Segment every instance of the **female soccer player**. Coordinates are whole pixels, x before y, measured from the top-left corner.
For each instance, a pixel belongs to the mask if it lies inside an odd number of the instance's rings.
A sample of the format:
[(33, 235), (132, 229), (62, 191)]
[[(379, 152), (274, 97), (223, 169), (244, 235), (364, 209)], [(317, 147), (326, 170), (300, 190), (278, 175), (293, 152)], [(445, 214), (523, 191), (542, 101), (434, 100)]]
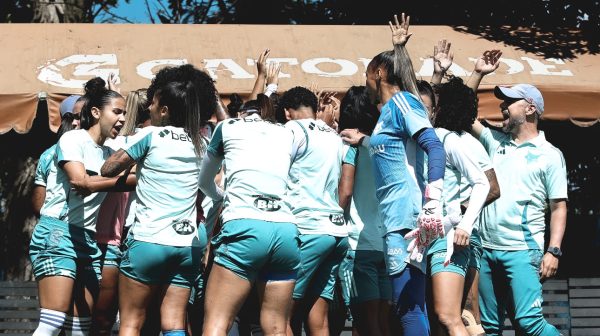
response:
[[(202, 163), (201, 190), (213, 200), (223, 202), (222, 218), (223, 224), (221, 231), (212, 241), (215, 256), (206, 291), (204, 327), (204, 335), (226, 335), (232, 325), (234, 318), (254, 285), (258, 288), (260, 300), (260, 319), (263, 332), (268, 335), (285, 334), (299, 260), (298, 230), (294, 224), (294, 218), (284, 200), (290, 166), (294, 159), (292, 133), (283, 126), (261, 119), (260, 114), (273, 115), (261, 110), (266, 106), (260, 106), (256, 109), (246, 109), (246, 117), (225, 120), (216, 127)], [(224, 161), (225, 194), (215, 183), (214, 178), (221, 167)]]
[[(418, 258), (409, 262), (407, 233), (416, 228), (420, 228), (419, 243), (422, 248), (427, 245), (441, 227), (441, 211), (440, 202), (442, 193), (445, 159), (443, 147), (431, 125), (425, 108), (419, 97), (414, 70), (404, 46), (410, 36), (408, 32), (409, 18), (403, 15), (401, 24), (395, 17), (395, 24), (390, 23), (394, 51), (385, 51), (373, 58), (366, 70), (366, 84), (373, 103), (382, 103), (381, 114), (370, 139), (361, 136), (357, 130), (346, 130), (341, 133), (344, 140), (354, 144), (361, 143), (368, 148), (372, 156), (378, 198), (385, 232), (388, 272), (392, 281), (395, 312), (406, 335), (428, 335), (429, 327), (425, 310), (426, 263)], [(425, 152), (428, 156), (428, 185), (423, 174)]]
[(30, 245), (30, 256), (38, 285), (41, 310), (40, 323), (33, 335), (58, 335), (63, 327), (74, 334), (85, 335), (90, 330), (92, 307), (97, 296), (100, 277), (100, 251), (95, 241), (96, 215), (106, 193), (100, 191), (118, 187), (127, 178), (132, 184), (136, 180), (128, 176), (121, 178), (104, 178), (99, 176), (100, 168), (112, 151), (103, 145), (107, 138), (115, 138), (124, 124), (125, 101), (119, 93), (105, 88), (105, 82), (100, 78), (94, 78), (86, 83), (85, 87), (87, 102), (81, 112), (81, 129), (65, 133), (58, 142), (55, 158), (47, 180), (47, 188), (46, 199), (41, 210), (41, 218), (33, 233)]
[[(452, 78), (450, 81), (437, 86), (438, 100), (430, 115), (438, 136), (444, 145), (446, 156), (446, 165), (444, 179), (444, 191), (442, 197), (443, 214), (461, 214), (461, 205), (468, 200), (468, 206), (458, 224), (454, 227), (451, 235), (434, 240), (428, 251), (428, 263), (432, 281), (432, 292), (434, 312), (444, 331), (442, 332), (434, 327), (432, 331), (434, 335), (469, 335), (461, 319), (463, 291), (466, 273), (469, 267), (471, 252), (469, 248), (470, 237), (474, 226), (488, 195), (490, 185), (474, 151), (478, 148), (485, 152), (475, 139), (466, 132), (477, 115), (477, 97), (471, 89), (462, 83), (461, 78)], [(453, 238), (453, 253), (446, 248), (449, 237)], [(429, 96), (430, 100), (435, 101), (435, 97)], [(465, 191), (462, 184), (468, 185)]]
[(114, 176), (137, 162), (138, 184), (136, 190), (137, 198), (136, 217), (126, 242), (127, 248), (120, 263), (119, 294), (119, 305), (121, 317), (120, 335), (139, 335), (145, 316), (147, 307), (153, 296), (158, 295), (161, 303), (160, 315), (163, 335), (185, 335), (187, 302), (190, 296), (190, 288), (200, 272), (203, 248), (197, 234), (196, 221), (196, 201), (201, 159), (205, 149), (205, 143), (201, 137), (200, 130), (216, 109), (216, 89), (209, 75), (189, 65), (173, 68), (167, 68), (158, 73), (156, 78), (164, 77), (161, 72), (175, 71), (183, 74), (180, 81), (161, 82), (159, 86), (151, 86), (148, 91), (154, 94), (149, 110), (153, 127), (147, 127), (140, 130), (128, 144), (108, 159), (101, 169), (104, 176)]
[[(342, 175), (339, 186), (340, 206), (345, 209), (345, 215), (348, 225), (350, 248), (344, 261), (340, 266), (340, 276), (345, 301), (352, 313), (354, 330), (361, 335), (389, 335), (389, 315), (391, 295), (391, 283), (386, 271), (383, 234), (383, 224), (379, 215), (372, 165), (368, 150), (363, 147), (347, 146), (342, 167)], [(379, 116), (378, 108), (371, 103), (366, 87), (353, 86), (347, 92), (341, 102), (339, 125), (341, 130), (355, 128), (367, 135), (371, 134)]]

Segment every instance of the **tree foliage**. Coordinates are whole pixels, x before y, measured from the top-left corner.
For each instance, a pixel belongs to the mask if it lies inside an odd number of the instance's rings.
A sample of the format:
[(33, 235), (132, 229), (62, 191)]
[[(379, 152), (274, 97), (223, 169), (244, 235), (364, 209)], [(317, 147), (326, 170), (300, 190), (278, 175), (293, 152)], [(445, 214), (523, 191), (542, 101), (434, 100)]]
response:
[[(4, 1), (0, 2), (0, 22), (17, 23), (25, 23), (29, 22), (44, 23), (93, 23), (100, 13), (109, 12), (118, 4), (119, 0), (17, 0), (15, 1)], [(131, 0), (124, 0), (128, 2)]]

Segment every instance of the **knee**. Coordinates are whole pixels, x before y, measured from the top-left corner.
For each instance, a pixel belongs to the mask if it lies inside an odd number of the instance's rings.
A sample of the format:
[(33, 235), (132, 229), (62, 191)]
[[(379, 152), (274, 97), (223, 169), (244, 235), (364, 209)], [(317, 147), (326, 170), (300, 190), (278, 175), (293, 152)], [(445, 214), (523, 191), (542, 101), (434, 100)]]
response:
[(437, 314), (438, 319), (441, 324), (447, 329), (453, 329), (460, 326), (464, 326), (462, 322), (462, 320), (460, 316), (455, 314), (441, 313), (443, 314)]
[(284, 325), (280, 325), (266, 326), (262, 328), (263, 335), (276, 336), (280, 336), (287, 335), (287, 324), (282, 324)]
[(116, 316), (113, 318), (107, 314), (98, 314), (95, 312), (93, 316), (92, 326), (93, 326), (92, 330), (97, 330), (101, 331), (110, 330), (112, 327), (116, 319)]
[(203, 335), (222, 335), (227, 334), (232, 327), (235, 319), (219, 318), (213, 318), (215, 317), (209, 319), (205, 318), (203, 325)]

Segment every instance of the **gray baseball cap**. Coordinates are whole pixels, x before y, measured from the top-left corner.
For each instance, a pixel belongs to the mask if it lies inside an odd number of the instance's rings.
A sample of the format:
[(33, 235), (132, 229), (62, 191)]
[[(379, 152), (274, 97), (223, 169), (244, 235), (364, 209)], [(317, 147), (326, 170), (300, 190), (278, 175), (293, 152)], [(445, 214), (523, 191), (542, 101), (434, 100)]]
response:
[(541, 93), (535, 86), (528, 84), (518, 84), (511, 87), (504, 87), (496, 86), (494, 89), (494, 93), (497, 98), (502, 100), (513, 99), (524, 99), (535, 106), (538, 114), (541, 116), (544, 111), (544, 101)]
[(73, 109), (75, 104), (77, 101), (81, 96), (79, 95), (71, 95), (63, 100), (60, 105), (59, 109), (61, 117), (65, 114), (68, 113), (73, 113)]

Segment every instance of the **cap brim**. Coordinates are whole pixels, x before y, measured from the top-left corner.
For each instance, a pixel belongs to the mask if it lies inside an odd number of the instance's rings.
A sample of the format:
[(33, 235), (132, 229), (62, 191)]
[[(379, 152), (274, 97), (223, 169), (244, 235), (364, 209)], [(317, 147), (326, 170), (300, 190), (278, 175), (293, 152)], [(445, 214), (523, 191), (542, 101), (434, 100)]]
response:
[(496, 86), (494, 89), (494, 94), (497, 98), (501, 100), (522, 98), (521, 94), (515, 90), (511, 89), (512, 88)]

